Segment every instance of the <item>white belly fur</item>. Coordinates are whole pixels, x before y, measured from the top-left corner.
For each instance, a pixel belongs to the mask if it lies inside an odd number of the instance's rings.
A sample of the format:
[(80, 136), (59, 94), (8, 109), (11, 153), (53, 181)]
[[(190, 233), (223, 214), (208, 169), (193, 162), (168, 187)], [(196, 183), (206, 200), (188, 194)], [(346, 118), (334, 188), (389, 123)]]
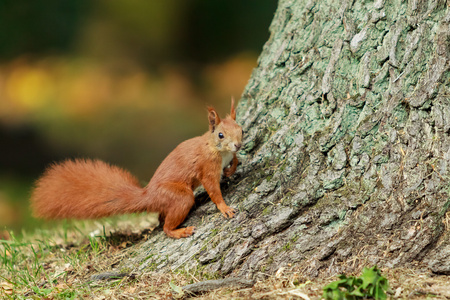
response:
[(229, 165), (233, 158), (233, 153), (231, 152), (223, 152), (221, 153), (222, 159), (222, 171), (223, 173), (223, 169)]

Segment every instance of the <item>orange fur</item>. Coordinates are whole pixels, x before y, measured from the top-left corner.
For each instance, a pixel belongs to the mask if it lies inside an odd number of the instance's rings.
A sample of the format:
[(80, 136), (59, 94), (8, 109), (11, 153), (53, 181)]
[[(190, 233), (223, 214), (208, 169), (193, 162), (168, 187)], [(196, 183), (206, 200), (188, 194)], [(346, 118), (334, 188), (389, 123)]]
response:
[(163, 161), (146, 187), (141, 188), (136, 180), (129, 172), (98, 160), (68, 160), (60, 164), (50, 166), (37, 182), (31, 198), (32, 206), (35, 216), (49, 219), (76, 218), (82, 219), (91, 218), (97, 218), (119, 214), (137, 212), (158, 212), (161, 219), (165, 220), (163, 230), (169, 236), (175, 238), (188, 237), (194, 233), (195, 228), (191, 227), (176, 229), (184, 220), (195, 202), (193, 192), (198, 186), (203, 185), (212, 200), (225, 217), (234, 217), (235, 210), (225, 204), (220, 189), (220, 182), (222, 171), (225, 176), (231, 176), (236, 170), (238, 161), (235, 153), (241, 148), (242, 129), (235, 121), (236, 114), (233, 99), (230, 117), (221, 120), (213, 108), (208, 108), (209, 131), (203, 135), (184, 141), (173, 150)]

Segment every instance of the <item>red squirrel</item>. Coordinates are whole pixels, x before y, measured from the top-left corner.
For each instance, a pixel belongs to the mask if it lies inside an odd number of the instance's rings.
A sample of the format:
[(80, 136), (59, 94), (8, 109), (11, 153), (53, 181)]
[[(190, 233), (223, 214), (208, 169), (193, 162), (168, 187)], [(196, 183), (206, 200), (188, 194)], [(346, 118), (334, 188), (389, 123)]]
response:
[(139, 212), (158, 212), (164, 223), (163, 229), (167, 236), (174, 238), (190, 237), (194, 232), (196, 227), (176, 228), (184, 221), (195, 201), (193, 191), (202, 184), (211, 199), (226, 218), (232, 218), (235, 213), (234, 209), (226, 205), (220, 191), (220, 181), (222, 174), (228, 177), (235, 173), (238, 162), (236, 152), (241, 148), (243, 131), (236, 121), (236, 114), (232, 98), (231, 114), (221, 120), (214, 108), (208, 107), (209, 131), (202, 135), (182, 142), (165, 158), (146, 187), (142, 188), (135, 177), (127, 171), (98, 160), (86, 160), (82, 159), (70, 160), (50, 166), (37, 181), (31, 197), (32, 206), (35, 216), (50, 219), (76, 218), (80, 219), (99, 218), (119, 214)]

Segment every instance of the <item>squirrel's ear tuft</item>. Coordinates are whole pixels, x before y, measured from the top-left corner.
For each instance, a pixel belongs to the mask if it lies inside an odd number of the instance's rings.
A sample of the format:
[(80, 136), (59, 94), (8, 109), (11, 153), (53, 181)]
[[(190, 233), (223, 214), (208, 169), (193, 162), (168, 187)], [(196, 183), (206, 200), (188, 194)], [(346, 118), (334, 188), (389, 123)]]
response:
[(234, 106), (235, 100), (234, 102), (234, 97), (232, 97), (231, 100), (231, 111), (230, 115), (233, 120), (236, 120), (236, 112)]
[(208, 111), (209, 127), (211, 132), (214, 132), (215, 128), (220, 122), (220, 118), (217, 113), (213, 107), (208, 107)]

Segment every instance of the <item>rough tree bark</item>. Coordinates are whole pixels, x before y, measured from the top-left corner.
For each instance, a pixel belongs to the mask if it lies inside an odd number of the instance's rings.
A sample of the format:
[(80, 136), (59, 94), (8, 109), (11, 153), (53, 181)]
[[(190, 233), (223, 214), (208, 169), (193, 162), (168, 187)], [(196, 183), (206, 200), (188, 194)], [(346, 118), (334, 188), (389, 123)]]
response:
[(365, 264), (392, 267), (418, 264), (438, 273), (450, 274), (449, 194), (450, 158), (450, 4), (444, 0), (376, 1), (340, 0), (304, 1), (282, 0), (279, 5), (270, 28), (271, 33), (238, 106), (238, 120), (245, 130), (245, 147), (240, 154), (242, 162), (234, 176), (223, 183), (223, 192), (227, 203), (237, 208), (239, 212), (233, 220), (225, 220), (211, 202), (205, 201), (191, 213), (185, 225), (195, 225), (198, 229), (192, 238), (177, 240), (169, 239), (160, 231), (154, 232), (141, 249), (142, 253), (131, 261), (133, 266), (161, 271), (180, 270), (220, 277), (228, 275), (257, 278), (262, 274), (272, 274), (281, 268), (300, 271), (310, 276), (350, 271)]

